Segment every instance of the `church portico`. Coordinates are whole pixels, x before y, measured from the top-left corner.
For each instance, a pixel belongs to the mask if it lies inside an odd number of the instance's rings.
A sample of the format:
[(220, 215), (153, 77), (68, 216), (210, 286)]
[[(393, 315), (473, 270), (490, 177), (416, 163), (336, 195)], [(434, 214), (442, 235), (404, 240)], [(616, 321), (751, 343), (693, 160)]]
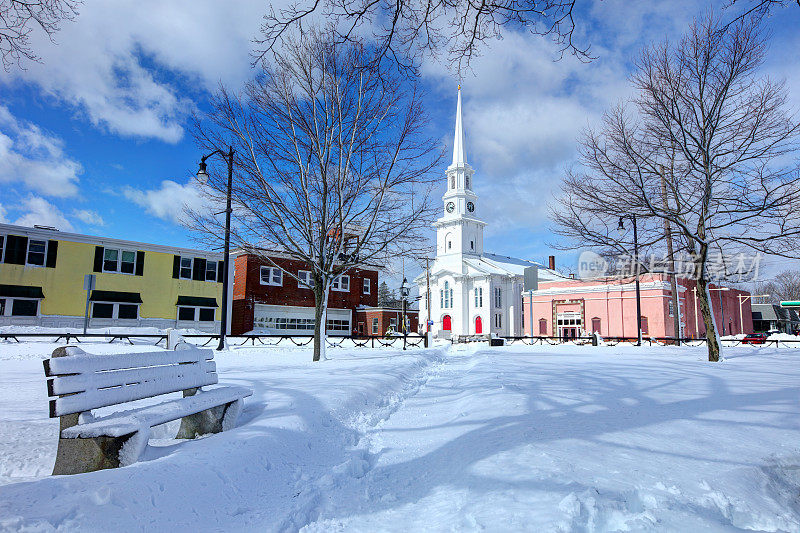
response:
[[(560, 275), (533, 262), (484, 252), (483, 230), (487, 223), (479, 219), (478, 196), (473, 190), (475, 170), (466, 162), (465, 142), (461, 108), (461, 92), (459, 86), (452, 162), (445, 171), (445, 192), (442, 197), (444, 214), (433, 223), (437, 233), (436, 258), (430, 266), (430, 276), (425, 271), (414, 280), (420, 290), (420, 317), (429, 315), (434, 323), (429, 329), (436, 337), (449, 338), (464, 335), (480, 335), (517, 336), (522, 334), (522, 315), (521, 298), (524, 268), (537, 265), (541, 280), (563, 279)], [(430, 281), (430, 294), (425, 293)]]

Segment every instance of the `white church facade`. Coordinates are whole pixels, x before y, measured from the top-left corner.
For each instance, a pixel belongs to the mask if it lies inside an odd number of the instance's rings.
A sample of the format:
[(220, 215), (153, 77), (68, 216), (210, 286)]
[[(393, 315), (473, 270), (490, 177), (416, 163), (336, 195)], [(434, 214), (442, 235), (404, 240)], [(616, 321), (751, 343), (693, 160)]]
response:
[[(522, 307), (523, 273), (526, 267), (538, 265), (539, 281), (550, 281), (564, 279), (561, 275), (534, 262), (485, 252), (483, 234), (486, 223), (479, 219), (478, 198), (473, 191), (474, 170), (466, 161), (461, 105), (461, 91), (459, 86), (452, 163), (446, 170), (446, 190), (443, 196), (443, 215), (433, 224), (437, 234), (436, 258), (430, 265), (430, 273), (424, 271), (413, 281), (419, 286), (420, 302), (420, 324), (429, 317), (428, 308), (430, 304), (431, 331), (435, 336), (449, 338), (453, 336), (494, 334), (501, 336), (523, 336), (523, 311)], [(431, 292), (428, 298), (428, 283)]]

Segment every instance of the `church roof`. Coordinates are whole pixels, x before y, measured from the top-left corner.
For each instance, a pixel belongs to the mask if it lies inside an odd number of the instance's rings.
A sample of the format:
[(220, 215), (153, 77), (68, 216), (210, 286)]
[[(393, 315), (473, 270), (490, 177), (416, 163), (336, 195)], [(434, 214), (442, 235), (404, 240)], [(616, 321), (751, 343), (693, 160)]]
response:
[[(545, 268), (539, 263), (532, 261), (489, 253), (485, 253), (480, 256), (473, 256), (467, 255), (463, 256), (462, 272), (452, 272), (457, 275), (478, 276), (490, 275), (513, 276), (523, 276), (525, 268), (532, 266), (539, 266), (538, 275), (540, 281), (555, 281), (569, 279), (556, 271)], [(447, 267), (434, 263), (431, 274), (435, 275), (452, 270)], [(423, 281), (425, 277), (424, 271), (414, 280), (418, 282)]]
[(523, 259), (489, 253), (485, 253), (478, 257), (473, 257), (465, 256), (464, 263), (468, 266), (487, 274), (509, 275), (522, 276), (525, 268), (533, 266), (539, 267), (539, 277), (540, 281), (553, 281), (567, 278), (555, 271), (545, 268), (539, 263)]

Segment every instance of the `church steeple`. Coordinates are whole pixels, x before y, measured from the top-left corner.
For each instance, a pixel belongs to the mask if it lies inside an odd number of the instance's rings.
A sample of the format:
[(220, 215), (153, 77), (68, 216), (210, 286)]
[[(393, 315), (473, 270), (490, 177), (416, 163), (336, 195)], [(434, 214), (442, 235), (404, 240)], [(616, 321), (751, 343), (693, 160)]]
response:
[(443, 198), (443, 215), (434, 224), (437, 229), (437, 258), (449, 257), (457, 259), (465, 254), (478, 255), (483, 254), (483, 227), (485, 223), (479, 220), (477, 210), (477, 195), (472, 191), (474, 170), (466, 161), (464, 128), (462, 119), (461, 88), (459, 84), (456, 114), (452, 163), (446, 170), (446, 188)]
[(457, 109), (456, 116), (453, 153), (453, 157), (452, 166), (464, 166), (466, 162), (465, 147), (463, 125), (462, 121), (461, 90), (460, 84), (458, 87)]

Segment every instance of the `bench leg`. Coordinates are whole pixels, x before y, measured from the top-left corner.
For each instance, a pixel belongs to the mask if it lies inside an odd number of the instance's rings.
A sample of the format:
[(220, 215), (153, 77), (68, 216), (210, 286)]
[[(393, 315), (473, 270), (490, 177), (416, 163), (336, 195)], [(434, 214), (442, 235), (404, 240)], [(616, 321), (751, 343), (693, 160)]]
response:
[(120, 452), (127, 441), (138, 433), (134, 433), (120, 437), (70, 438), (59, 438), (59, 442), (53, 475), (63, 475), (89, 472), (111, 468), (116, 468), (120, 466)]
[[(211, 408), (207, 410), (191, 415), (182, 418), (180, 428), (176, 437), (182, 439), (191, 439), (201, 435), (216, 433), (230, 429), (235, 426), (236, 420), (241, 409), (242, 400), (237, 400), (232, 402)], [(195, 395), (197, 389), (184, 390), (184, 397)]]

